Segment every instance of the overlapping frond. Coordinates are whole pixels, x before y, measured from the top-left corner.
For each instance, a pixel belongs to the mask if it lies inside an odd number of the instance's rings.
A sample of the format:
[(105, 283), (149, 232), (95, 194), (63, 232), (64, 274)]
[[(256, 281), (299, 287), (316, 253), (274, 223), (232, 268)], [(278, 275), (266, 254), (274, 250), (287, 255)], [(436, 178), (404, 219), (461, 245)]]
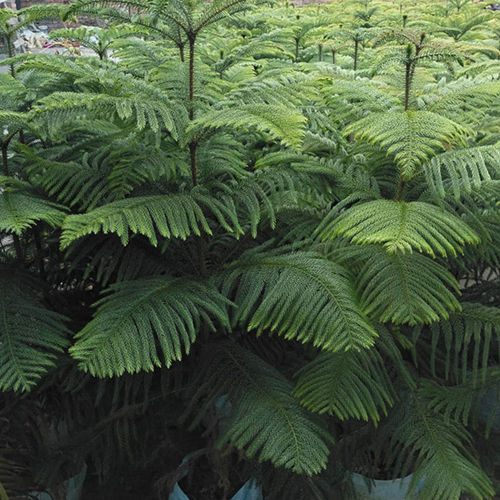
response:
[(68, 345), (67, 330), (65, 323), (65, 318), (45, 308), (30, 288), (29, 282), (19, 279), (21, 275), (19, 269), (14, 277), (11, 271), (3, 268), (0, 271), (0, 316), (2, 320), (0, 324), (0, 390), (5, 391), (28, 391), (34, 387), (40, 379), (51, 367), (55, 366), (56, 353), (60, 352)]
[(445, 85), (437, 85), (433, 92), (430, 88), (429, 93), (421, 98), (425, 104), (427, 110), (449, 117), (454, 117), (465, 116), (464, 111), (476, 111), (482, 112), (490, 106), (500, 94), (500, 81), (489, 78), (479, 77), (474, 79), (463, 78), (455, 80)]
[(346, 210), (336, 218), (327, 217), (319, 227), (318, 232), (321, 239), (326, 240), (341, 236), (345, 237), (357, 244), (382, 244), (389, 253), (410, 252), (414, 250), (426, 253), (434, 257), (437, 253), (443, 256), (450, 254), (455, 256), (459, 253), (463, 253), (463, 245), (468, 244), (476, 244), (480, 241), (478, 235), (460, 218), (440, 208), (425, 202), (401, 202), (390, 200), (376, 200), (358, 204)]
[(207, 351), (206, 361), (210, 361), (202, 372), (200, 392), (210, 394), (228, 394), (231, 407), (230, 415), (224, 423), (224, 430), (218, 444), (228, 443), (244, 451), (248, 457), (256, 457), (260, 461), (271, 461), (275, 466), (290, 469), (294, 472), (309, 475), (316, 474), (326, 467), (328, 452), (328, 445), (332, 440), (319, 420), (300, 405), (297, 399), (292, 396), (293, 385), (275, 368), (249, 351), (245, 350), (229, 341)]
[(432, 348), (429, 360), (431, 370), (434, 375), (438, 375), (447, 380), (452, 380), (464, 382), (469, 378), (476, 384), (485, 382), (491, 358), (498, 359), (499, 355), (496, 344), (500, 339), (500, 310), (496, 307), (490, 307), (479, 303), (463, 302), (460, 310), (455, 312), (448, 318), (432, 324), (424, 328), (419, 326), (414, 329), (414, 341), (418, 342), (419, 338), (430, 340)]
[(356, 139), (380, 146), (387, 154), (393, 156), (403, 175), (407, 179), (411, 179), (421, 164), (429, 159), (439, 151), (444, 149), (446, 144), (454, 143), (462, 144), (469, 130), (439, 114), (426, 111), (407, 111), (405, 112), (390, 112), (372, 113), (366, 117), (351, 124), (346, 129), (345, 134), (353, 134)]
[(208, 112), (194, 122), (192, 129), (192, 133), (197, 134), (204, 130), (215, 129), (226, 127), (238, 130), (243, 130), (254, 129), (268, 136), (273, 139), (278, 139), (285, 145), (295, 147), (299, 145), (304, 134), (304, 127), (306, 119), (298, 110), (276, 105), (252, 104), (254, 105), (241, 105), (234, 109), (216, 110)]
[(64, 222), (61, 243), (63, 248), (67, 247), (71, 242), (83, 236), (95, 233), (115, 233), (120, 237), (124, 245), (129, 242), (130, 233), (145, 235), (153, 245), (157, 245), (159, 235), (165, 238), (177, 238), (184, 239), (193, 234), (199, 236), (202, 231), (208, 234), (212, 232), (202, 209), (207, 208), (228, 231), (234, 230), (226, 220), (226, 216), (238, 228), (237, 221), (225, 206), (214, 198), (198, 194), (170, 194), (166, 195), (154, 195), (129, 198), (112, 202), (90, 211), (85, 214), (69, 215)]
[(66, 215), (64, 207), (34, 195), (28, 191), (8, 188), (0, 193), (0, 231), (4, 231), (17, 234), (21, 234), (25, 230), (33, 226), (40, 221), (45, 222), (54, 227), (60, 226), (63, 220)]
[[(349, 78), (342, 79), (333, 77), (330, 85), (324, 87), (322, 90), (326, 103), (331, 107), (343, 109), (341, 116), (347, 118), (360, 118), (368, 112), (381, 112), (397, 110), (401, 107), (401, 103), (395, 98), (391, 96), (383, 86), (380, 88), (368, 80)], [(350, 104), (346, 107), (343, 101), (347, 101)]]
[(17, 112), (13, 111), (1, 110), (0, 106), (0, 125), (7, 134), (4, 133), (3, 135), (11, 135), (24, 128), (29, 128), (29, 118), (26, 113)]
[(74, 92), (56, 92), (38, 101), (38, 107), (33, 111), (34, 116), (41, 115), (45, 116), (49, 115), (54, 119), (68, 117), (77, 118), (76, 112), (88, 109), (95, 115), (105, 117), (116, 116), (122, 120), (135, 119), (135, 124), (140, 131), (147, 126), (156, 132), (163, 126), (177, 138), (177, 134), (175, 120), (172, 115), (172, 109), (168, 104), (153, 100), (146, 94), (133, 93), (120, 96), (96, 93)]
[(86, 159), (82, 157), (82, 163), (67, 161), (62, 162), (46, 160), (29, 154), (31, 164), (28, 170), (30, 181), (44, 189), (49, 196), (55, 196), (58, 201), (73, 206), (82, 206), (86, 208), (98, 204), (109, 195), (110, 189), (107, 181), (101, 170)]
[(267, 330), (278, 333), (288, 339), (296, 339), (302, 342), (309, 342), (325, 350), (336, 351), (373, 346), (376, 333), (361, 311), (351, 283), (349, 274), (346, 269), (314, 254), (300, 252), (281, 255), (275, 255), (253, 251), (243, 256), (230, 267), (224, 277), (223, 291), (237, 304), (232, 321), (247, 325), (248, 329), (256, 329), (259, 333)]
[(428, 162), (423, 164), (423, 171), (426, 181), (433, 192), (443, 198), (451, 192), (457, 201), (465, 193), (471, 193), (474, 188), (480, 188), (482, 183), (494, 179), (498, 180), (500, 176), (500, 148), (495, 145), (471, 147), (445, 152), (435, 156)]
[[(416, 459), (415, 468), (410, 485), (410, 495), (419, 491), (419, 497), (437, 500), (458, 500), (464, 492), (470, 493), (477, 498), (490, 498), (494, 492), (490, 481), (471, 451), (471, 438), (468, 432), (458, 423), (443, 420), (442, 416), (428, 409), (423, 401), (417, 397), (409, 404), (399, 426), (394, 430), (393, 441), (399, 441), (402, 445)], [(408, 470), (409, 462), (403, 465), (403, 476)]]
[(499, 404), (497, 388), (500, 382), (500, 374), (497, 367), (493, 367), (488, 370), (487, 377), (484, 383), (478, 384), (471, 377), (459, 384), (445, 385), (433, 379), (425, 379), (421, 381), (420, 392), (428, 401), (428, 405), (431, 410), (441, 413), (445, 419), (461, 423), (466, 426), (475, 425), (478, 421), (484, 425), (485, 436), (488, 436), (497, 417)]
[(183, 352), (189, 353), (191, 344), (195, 341), (201, 321), (215, 329), (212, 319), (225, 326), (229, 326), (226, 308), (229, 302), (214, 288), (206, 283), (183, 278), (160, 277), (113, 284), (109, 290), (110, 294), (97, 303), (98, 309), (94, 317), (76, 336), (77, 340), (70, 350), (71, 355), (78, 361), (81, 368), (95, 376), (108, 377), (125, 373), (136, 373), (143, 370), (150, 371), (162, 364), (160, 352), (164, 363), (168, 368), (173, 362), (182, 358)]
[(368, 315), (377, 317), (381, 322), (391, 321), (397, 324), (406, 324), (430, 323), (448, 317), (451, 311), (460, 310), (460, 305), (453, 292), (458, 293), (458, 283), (450, 272), (433, 260), (420, 254), (387, 254), (383, 249), (371, 247), (366, 249), (366, 259), (358, 275), (357, 282), (361, 297), (361, 304)]
[(297, 374), (298, 378), (294, 393), (305, 407), (312, 411), (324, 414), (333, 415), (342, 420), (353, 418), (378, 422), (381, 415), (386, 413), (387, 407), (393, 404), (393, 389), (382, 359), (374, 348), (366, 350), (341, 352), (333, 353), (321, 353), (311, 362), (304, 366)]

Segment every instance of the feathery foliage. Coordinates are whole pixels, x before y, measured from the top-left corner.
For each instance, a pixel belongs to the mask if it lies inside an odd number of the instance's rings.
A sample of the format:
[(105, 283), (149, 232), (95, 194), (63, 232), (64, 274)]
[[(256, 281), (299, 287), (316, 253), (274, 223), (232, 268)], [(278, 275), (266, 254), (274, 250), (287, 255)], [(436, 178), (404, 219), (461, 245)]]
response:
[[(60, 226), (65, 216), (64, 207), (51, 202), (42, 198), (37, 197), (25, 190), (7, 187), (4, 191), (0, 193), (0, 231), (2, 231), (19, 234), (41, 221), (45, 222), (54, 227)], [(0, 177), (0, 183), (8, 179)]]
[(469, 131), (462, 126), (438, 114), (427, 111), (408, 111), (400, 113), (394, 112), (373, 113), (368, 116), (349, 125), (346, 130), (346, 134), (353, 134), (356, 139), (380, 146), (387, 154), (392, 156), (399, 167), (404, 178), (410, 179), (414, 176), (421, 164), (431, 158), (440, 150), (445, 149), (445, 144), (462, 144)]
[(257, 456), (260, 462), (270, 460), (274, 465), (284, 467), (298, 473), (310, 475), (315, 474), (325, 468), (328, 454), (328, 444), (332, 439), (320, 422), (307, 412), (291, 394), (293, 386), (280, 372), (250, 352), (228, 342), (219, 346), (211, 352), (210, 361), (212, 368), (209, 373), (201, 372), (206, 377), (202, 389), (230, 394), (231, 414), (224, 424), (224, 430), (218, 444), (228, 442), (243, 450), (248, 457)]
[[(149, 474), (140, 491), (113, 494), (167, 498), (176, 480), (193, 497), (229, 498), (245, 479), (256, 479), (268, 500), (302, 500), (356, 497), (349, 477), (354, 471), (372, 479), (401, 478), (413, 472), (410, 491), (431, 500), (492, 499), (498, 448), (500, 252), (500, 132), (499, 35), (495, 16), (469, 0), (418, 3), (354, 0), (311, 6), (229, 0), (78, 0), (67, 5), (42, 5), (16, 11), (0, 8), (0, 36), (5, 37), (10, 75), (0, 75), (0, 284), (0, 482), (13, 498), (34, 491), (58, 492), (85, 463), (107, 491), (124, 475)], [(19, 32), (36, 20), (58, 17), (77, 22), (79, 16), (100, 27), (63, 28), (51, 35), (77, 40), (94, 54), (15, 54)]]
[(316, 346), (332, 351), (366, 347), (373, 345), (376, 334), (373, 328), (359, 309), (358, 302), (347, 270), (340, 266), (318, 256), (304, 253), (296, 253), (272, 256), (252, 251), (233, 264), (224, 277), (223, 291), (225, 295), (231, 296), (237, 306), (233, 315), (233, 323), (247, 323), (249, 329), (256, 329), (258, 334), (267, 329), (289, 339), (296, 339), (302, 342), (311, 342)]
[(298, 380), (294, 393), (305, 407), (315, 412), (332, 414), (342, 420), (351, 418), (367, 420), (379, 421), (381, 413), (386, 413), (388, 406), (393, 404), (392, 389), (381, 358), (375, 350), (352, 351), (332, 353), (323, 353), (319, 355), (310, 363), (304, 366), (298, 374)]
[(377, 200), (366, 203), (355, 205), (342, 213), (325, 227), (319, 227), (319, 234), (322, 239), (333, 238), (339, 235), (347, 238), (356, 244), (382, 244), (389, 254), (411, 252), (415, 250), (426, 253), (434, 257), (437, 253), (443, 256), (450, 254), (455, 256), (459, 253), (463, 253), (462, 247), (468, 243), (479, 243), (479, 236), (459, 218), (433, 205), (422, 202), (404, 202), (388, 200)]
[(169, 367), (174, 360), (180, 360), (184, 350), (188, 353), (193, 342), (202, 319), (213, 329), (215, 329), (211, 316), (223, 325), (228, 326), (226, 309), (227, 301), (215, 289), (201, 282), (164, 277), (132, 281), (114, 284), (110, 288), (110, 295), (100, 300), (95, 317), (77, 334), (77, 341), (71, 349), (72, 355), (79, 361), (82, 368), (94, 375), (103, 376), (121, 375), (126, 372), (135, 373), (141, 370), (151, 371), (156, 366), (161, 366), (158, 350), (162, 353), (164, 363)]
[(173, 194), (141, 197), (116, 201), (97, 208), (85, 214), (71, 215), (64, 220), (61, 242), (64, 248), (76, 239), (88, 234), (101, 232), (106, 233), (116, 233), (124, 245), (129, 241), (130, 233), (145, 235), (154, 246), (158, 245), (158, 234), (165, 238), (177, 238), (186, 239), (190, 234), (200, 235), (202, 230), (211, 235), (211, 230), (201, 207), (206, 206), (217, 216), (219, 221), (227, 230), (232, 231), (224, 216), (227, 211), (223, 205), (215, 199), (193, 195)]
[(42, 376), (55, 366), (56, 354), (61, 352), (68, 345), (67, 330), (64, 317), (45, 308), (40, 302), (30, 280), (26, 278), (22, 279), (19, 269), (16, 277), (10, 276), (10, 271), (2, 266), (0, 273), (2, 292), (0, 296), (0, 314), (3, 319), (0, 330), (0, 388), (4, 391), (28, 391), (35, 386)]

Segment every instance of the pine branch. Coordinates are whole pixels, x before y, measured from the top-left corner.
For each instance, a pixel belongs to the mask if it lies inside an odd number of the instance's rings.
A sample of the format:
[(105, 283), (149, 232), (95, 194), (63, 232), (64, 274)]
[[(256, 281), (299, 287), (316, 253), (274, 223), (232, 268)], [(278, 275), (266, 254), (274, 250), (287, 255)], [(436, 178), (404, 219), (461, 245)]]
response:
[(248, 329), (256, 329), (258, 333), (268, 330), (282, 335), (287, 339), (296, 339), (302, 342), (309, 342), (320, 348), (332, 351), (356, 349), (373, 345), (375, 332), (360, 310), (350, 280), (349, 273), (342, 267), (312, 254), (298, 252), (294, 254), (275, 255), (252, 251), (230, 266), (224, 276), (223, 293), (238, 305), (233, 318), (233, 323), (247, 324)]
[(68, 344), (65, 318), (45, 308), (37, 298), (32, 288), (33, 284), (30, 279), (25, 279), (18, 270), (14, 277), (11, 269), (0, 268), (0, 282), (3, 290), (0, 296), (0, 316), (2, 320), (0, 324), (0, 391), (30, 391), (40, 379), (51, 368), (55, 366), (56, 353), (61, 352)]
[(321, 353), (314, 360), (303, 367), (297, 374), (298, 380), (294, 393), (305, 407), (312, 411), (322, 414), (334, 415), (341, 420), (351, 419), (370, 420), (376, 423), (380, 420), (380, 416), (387, 413), (387, 407), (394, 403), (392, 385), (382, 359), (374, 348), (368, 350), (340, 352), (336, 353)]
[(222, 326), (229, 327), (226, 308), (230, 302), (208, 284), (184, 278), (159, 277), (113, 284), (108, 290), (111, 294), (97, 302), (98, 309), (93, 319), (76, 335), (77, 341), (70, 349), (70, 353), (79, 363), (80, 368), (98, 377), (108, 377), (142, 371), (150, 371), (163, 364), (158, 353), (162, 354), (164, 364), (168, 367), (175, 361), (181, 359), (184, 351), (188, 354), (203, 321), (214, 331), (215, 328), (212, 317)]
[(328, 216), (318, 228), (317, 233), (322, 240), (332, 239), (338, 236), (343, 236), (358, 244), (382, 244), (388, 252), (393, 254), (417, 251), (427, 253), (433, 257), (437, 254), (444, 256), (450, 254), (455, 256), (459, 253), (463, 253), (463, 245), (468, 244), (477, 244), (480, 240), (476, 233), (464, 222), (458, 217), (433, 205), (422, 202), (403, 202), (387, 200), (377, 200), (355, 205), (344, 211), (337, 217)]
[(312, 475), (318, 473), (327, 466), (328, 446), (332, 441), (321, 420), (305, 410), (291, 394), (293, 386), (278, 370), (250, 352), (231, 342), (215, 345), (206, 350), (204, 359), (210, 363), (202, 366), (199, 389), (196, 396), (207, 395), (209, 403), (222, 394), (227, 394), (231, 410), (229, 418), (224, 423), (224, 430), (218, 442), (220, 446), (228, 443), (244, 451), (248, 457), (256, 457), (260, 461), (270, 461), (274, 466), (289, 469), (298, 474)]

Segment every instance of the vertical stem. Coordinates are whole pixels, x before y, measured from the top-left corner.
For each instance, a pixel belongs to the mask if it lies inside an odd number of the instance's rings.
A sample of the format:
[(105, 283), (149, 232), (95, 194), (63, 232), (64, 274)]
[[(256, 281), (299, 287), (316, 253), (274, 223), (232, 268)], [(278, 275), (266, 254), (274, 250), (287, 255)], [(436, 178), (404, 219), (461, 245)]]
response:
[(414, 46), (415, 50), (415, 55), (416, 56), (412, 57), (411, 46), (408, 46), (407, 53), (407, 60), (405, 64), (405, 111), (407, 111), (409, 107), (409, 101), (411, 90), (412, 83), (416, 68), (417, 60), (416, 58), (418, 57), (423, 47), (423, 43), (425, 35), (423, 32), (421, 35), (421, 43)]
[(412, 76), (411, 69), (411, 62), (407, 61), (405, 65), (405, 91), (404, 106), (404, 110), (407, 111), (409, 107), (409, 101), (411, 82), (411, 74)]
[(189, 39), (189, 105), (189, 119), (192, 121), (194, 118), (194, 106), (193, 108), (194, 100), (194, 56), (195, 36)]
[(295, 40), (295, 62), (298, 62), (299, 56), (299, 40), (297, 37)]
[(355, 72), (357, 69), (358, 56), (359, 46), (359, 40), (356, 39), (355, 41), (354, 50), (354, 66), (353, 68)]
[[(194, 54), (196, 35), (192, 34), (189, 38), (189, 117), (190, 121), (194, 121)], [(197, 152), (197, 148), (198, 144), (196, 139), (194, 139), (189, 143), (191, 173), (193, 186), (198, 186)], [(203, 242), (201, 237), (198, 242), (198, 247), (200, 267), (200, 273), (202, 276), (206, 276), (207, 272)], [(208, 325), (205, 324), (204, 331), (208, 332)]]
[(405, 182), (402, 175), (401, 175), (399, 179), (397, 189), (395, 198), (397, 201), (401, 201), (402, 199), (403, 187), (404, 189)]
[[(189, 117), (190, 121), (194, 121), (194, 57), (195, 37), (193, 34), (189, 39)], [(197, 144), (196, 140), (192, 140), (189, 145), (191, 171), (193, 186), (198, 186), (197, 154)]]
[[(12, 37), (13, 39), (13, 33), (11, 33), (6, 36), (9, 59), (15, 56), (15, 51), (13, 42)], [(11, 62), (9, 66), (10, 68), (10, 72), (12, 77), (15, 77), (15, 70), (14, 63)]]
[(323, 47), (322, 44), (319, 44), (318, 47), (318, 61), (321, 62), (322, 60)]
[(9, 177), (9, 172), (8, 157), (7, 153), (8, 143), (2, 142), (1, 148), (2, 156), (2, 163), (4, 174)]
[(197, 157), (197, 145), (196, 141), (191, 141), (190, 145), (189, 143), (190, 157), (191, 174), (192, 178), (193, 186), (197, 186), (198, 184), (198, 180)]
[(185, 61), (184, 48), (184, 44), (178, 44), (179, 53), (181, 62), (183, 62)]
[(335, 64), (336, 60), (336, 50), (334, 49), (331, 50), (332, 58), (332, 64)]

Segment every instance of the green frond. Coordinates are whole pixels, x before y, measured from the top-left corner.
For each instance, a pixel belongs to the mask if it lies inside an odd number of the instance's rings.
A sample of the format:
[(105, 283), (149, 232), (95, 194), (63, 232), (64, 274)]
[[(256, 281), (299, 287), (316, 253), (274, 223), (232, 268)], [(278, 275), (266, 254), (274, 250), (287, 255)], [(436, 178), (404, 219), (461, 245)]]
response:
[(238, 87), (227, 97), (226, 101), (228, 105), (260, 105), (264, 104), (269, 105), (292, 109), (298, 108), (306, 102), (317, 100), (318, 94), (318, 83), (315, 75), (308, 75), (281, 70), (278, 75), (266, 73), (253, 78)]
[(423, 401), (415, 397), (401, 420), (400, 425), (394, 430), (393, 441), (400, 441), (403, 446), (416, 459), (415, 468), (410, 485), (410, 494), (415, 494), (419, 489), (419, 497), (437, 500), (458, 500), (463, 493), (469, 493), (477, 498), (484, 499), (491, 498), (494, 493), (490, 480), (482, 469), (470, 449), (471, 441), (470, 436), (464, 428), (457, 423), (443, 420), (442, 416), (429, 410)]
[(483, 183), (491, 180), (500, 178), (500, 151), (498, 146), (487, 145), (467, 148), (450, 151), (435, 156), (428, 162), (423, 164), (423, 171), (427, 183), (433, 192), (443, 198), (451, 191), (456, 200), (460, 199), (463, 193), (471, 193), (474, 188), (480, 188)]
[(429, 408), (433, 411), (443, 414), (444, 418), (448, 421), (455, 421), (467, 426), (471, 418), (471, 414), (476, 410), (480, 399), (480, 392), (477, 387), (470, 383), (466, 383), (461, 385), (445, 386), (432, 379), (423, 379), (420, 383), (420, 391), (423, 396), (428, 399)]
[[(453, 385), (444, 385), (433, 379), (423, 379), (420, 384), (420, 392), (428, 401), (428, 405), (431, 410), (442, 414), (446, 421), (452, 421), (460, 423), (466, 426), (476, 424), (479, 417), (485, 425), (485, 435), (489, 436), (493, 422), (497, 417), (497, 410), (498, 402), (495, 396), (500, 380), (500, 374), (497, 367), (493, 367), (488, 370), (486, 381), (478, 385), (471, 377), (459, 384)], [(484, 411), (485, 403), (492, 401), (491, 411)]]
[(193, 234), (199, 236), (202, 231), (208, 234), (212, 233), (202, 208), (208, 209), (227, 230), (231, 232), (235, 230), (227, 222), (225, 216), (237, 225), (237, 221), (224, 205), (214, 198), (195, 193), (191, 195), (185, 194), (151, 195), (115, 201), (82, 214), (68, 216), (64, 222), (61, 243), (62, 248), (66, 247), (73, 241), (86, 235), (101, 233), (115, 233), (120, 237), (124, 246), (128, 243), (130, 234), (141, 234), (147, 237), (155, 247), (158, 243), (158, 235), (167, 238), (177, 238), (184, 239)]
[(343, 79), (333, 77), (330, 85), (322, 87), (322, 92), (325, 97), (326, 103), (335, 109), (341, 107), (345, 110), (345, 100), (349, 103), (348, 109), (341, 113), (341, 117), (358, 119), (366, 115), (367, 112), (384, 112), (390, 110), (392, 111), (402, 107), (400, 102), (389, 94), (384, 86), (378, 85), (374, 85), (371, 81), (358, 78), (354, 80), (354, 74), (352, 79), (347, 78)]
[[(193, 31), (198, 32), (210, 25), (237, 13), (249, 9), (246, 0), (215, 0), (206, 7), (201, 15), (197, 19)], [(183, 8), (182, 2), (181, 4)]]
[(133, 93), (120, 96), (106, 94), (77, 92), (55, 92), (39, 101), (36, 108), (32, 112), (35, 118), (41, 115), (48, 115), (56, 121), (65, 116), (74, 117), (76, 112), (87, 109), (99, 116), (108, 118), (115, 116), (123, 120), (134, 119), (137, 130), (142, 130), (147, 126), (156, 133), (163, 125), (176, 139), (178, 135), (174, 117), (173, 119), (171, 106), (167, 103), (154, 100), (146, 94)]
[(124, 39), (114, 40), (112, 45), (113, 57), (118, 57), (123, 64), (129, 71), (133, 71), (140, 74), (148, 72), (159, 67), (167, 62), (170, 56), (169, 52), (161, 43), (152, 41), (143, 40), (137, 37), (128, 37)]
[(25, 157), (29, 163), (27, 171), (30, 182), (42, 188), (49, 196), (54, 197), (60, 202), (71, 206), (82, 206), (85, 210), (100, 203), (110, 195), (110, 189), (106, 177), (107, 172), (84, 156), (79, 163), (75, 161), (54, 161), (39, 157), (27, 148), (23, 148)]
[(61, 352), (68, 344), (65, 318), (45, 308), (39, 301), (25, 280), (20, 279), (20, 270), (13, 277), (12, 270), (0, 269), (0, 282), (2, 290), (0, 294), (0, 316), (2, 320), (0, 324), (0, 391), (29, 391), (49, 369), (55, 365), (55, 352)]
[(243, 349), (233, 343), (227, 342), (206, 351), (210, 364), (202, 373), (202, 392), (228, 394), (231, 407), (230, 417), (224, 422), (223, 434), (219, 440), (219, 446), (228, 443), (244, 451), (247, 456), (256, 458), (260, 461), (269, 461), (275, 466), (290, 469), (295, 473), (310, 475), (319, 473), (327, 465), (328, 445), (332, 440), (317, 417), (305, 410), (291, 394), (293, 386), (278, 370), (249, 351)]
[(204, 130), (215, 129), (226, 127), (239, 130), (255, 129), (273, 139), (279, 139), (282, 144), (293, 147), (297, 147), (300, 143), (304, 134), (304, 127), (306, 119), (298, 110), (287, 108), (283, 106), (259, 104), (243, 105), (230, 109), (210, 111), (195, 121), (190, 129), (192, 134), (196, 135)]
[(458, 294), (459, 290), (457, 281), (445, 268), (429, 258), (417, 253), (407, 254), (388, 254), (380, 248), (367, 248), (364, 264), (358, 274), (357, 283), (361, 296), (361, 303), (367, 315), (376, 317), (382, 322), (391, 321), (396, 324), (407, 324), (430, 323), (444, 318), (448, 318), (450, 311), (460, 310), (460, 304), (451, 290)]
[(233, 318), (233, 323), (245, 323), (250, 330), (256, 329), (258, 333), (268, 330), (282, 335), (287, 339), (296, 339), (304, 343), (309, 342), (318, 347), (332, 351), (337, 351), (367, 347), (373, 345), (376, 334), (373, 328), (367, 321), (360, 309), (347, 270), (314, 254), (302, 252), (280, 255), (274, 255), (263, 252), (250, 251), (229, 267), (224, 276), (223, 290), (225, 295), (232, 297), (237, 306)]
[(495, 100), (500, 94), (500, 81), (479, 77), (475, 79), (462, 78), (451, 82), (444, 86), (438, 85), (434, 91), (430, 88), (428, 93), (420, 98), (426, 103), (426, 109), (440, 115), (449, 117), (458, 118), (461, 113), (464, 117), (464, 110), (473, 111), (485, 111)]
[[(0, 193), (0, 231), (4, 231), (20, 235), (25, 230), (33, 226), (38, 222), (43, 221), (54, 227), (60, 226), (66, 215), (64, 207), (33, 195), (28, 191), (7, 188)], [(4, 181), (0, 176), (0, 182)]]
[(299, 398), (302, 404), (311, 411), (335, 416), (341, 420), (350, 419), (371, 420), (376, 423), (380, 420), (380, 414), (386, 414), (388, 406), (393, 405), (393, 389), (382, 359), (374, 348), (366, 350), (341, 352), (333, 353), (321, 353), (311, 362), (304, 366), (297, 374), (298, 380), (293, 394)]
[(159, 355), (161, 351), (165, 365), (169, 367), (173, 362), (182, 358), (183, 352), (189, 353), (190, 347), (195, 340), (202, 320), (215, 331), (211, 316), (224, 326), (229, 326), (226, 309), (229, 302), (216, 290), (208, 284), (184, 278), (159, 277), (113, 284), (109, 289), (110, 294), (97, 303), (98, 309), (94, 317), (76, 336), (77, 341), (70, 349), (71, 355), (78, 361), (81, 368), (95, 376), (108, 377), (142, 371), (151, 371), (162, 364)]
[(451, 314), (449, 318), (430, 325), (424, 329), (420, 326), (416, 327), (413, 333), (414, 341), (418, 342), (419, 338), (429, 338), (432, 348), (429, 360), (431, 370), (434, 375), (438, 373), (447, 380), (453, 379), (464, 382), (470, 377), (475, 385), (481, 377), (481, 383), (485, 383), (491, 356), (498, 356), (496, 345), (500, 340), (500, 308), (491, 307), (478, 303), (462, 302), (461, 309)]
[[(5, 111), (0, 109), (0, 127), (4, 128), (2, 130), (7, 132), (9, 136), (12, 135), (21, 129), (31, 128), (28, 122), (28, 116), (24, 113), (12, 111)], [(2, 136), (0, 136), (0, 142), (2, 142)], [(3, 136), (8, 135), (4, 133)]]
[(2, 101), (0, 104), (0, 123), (4, 123), (4, 115), (1, 114), (2, 111), (6, 111), (19, 109), (17, 106), (21, 105), (26, 95), (27, 89), (23, 83), (10, 75), (11, 74), (0, 74), (0, 93), (2, 96)]
[(318, 229), (319, 237), (323, 240), (332, 239), (338, 236), (343, 236), (357, 244), (383, 244), (384, 248), (391, 254), (417, 251), (427, 253), (433, 257), (437, 254), (444, 256), (448, 254), (455, 256), (459, 253), (463, 253), (462, 247), (466, 244), (479, 244), (479, 237), (469, 226), (458, 217), (440, 208), (425, 202), (402, 202), (391, 200), (377, 200), (354, 205), (332, 220), (328, 216)]
[(350, 125), (345, 129), (345, 134), (354, 134), (356, 139), (380, 146), (387, 154), (393, 156), (405, 179), (412, 179), (420, 165), (435, 155), (437, 151), (445, 149), (446, 144), (453, 143), (463, 143), (465, 136), (469, 134), (469, 130), (439, 114), (426, 111), (408, 111), (404, 112), (389, 112), (373, 113)]

